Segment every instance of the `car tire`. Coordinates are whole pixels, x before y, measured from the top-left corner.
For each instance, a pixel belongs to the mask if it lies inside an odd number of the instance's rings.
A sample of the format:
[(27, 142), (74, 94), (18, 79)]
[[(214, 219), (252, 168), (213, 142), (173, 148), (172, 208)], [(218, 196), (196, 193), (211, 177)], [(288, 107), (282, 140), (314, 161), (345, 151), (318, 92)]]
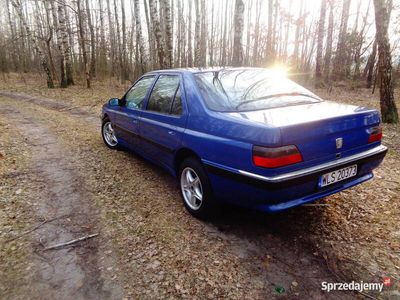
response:
[(118, 149), (119, 147), (119, 145), (118, 140), (116, 136), (111, 122), (109, 118), (105, 118), (102, 123), (102, 129), (101, 127), (102, 137), (104, 142), (107, 147), (111, 149)]
[(179, 169), (179, 176), (178, 178), (184, 205), (190, 214), (198, 218), (203, 219), (209, 218), (217, 214), (219, 210), (219, 203), (214, 199), (209, 179), (203, 166), (199, 160), (194, 157), (189, 157), (182, 162)]

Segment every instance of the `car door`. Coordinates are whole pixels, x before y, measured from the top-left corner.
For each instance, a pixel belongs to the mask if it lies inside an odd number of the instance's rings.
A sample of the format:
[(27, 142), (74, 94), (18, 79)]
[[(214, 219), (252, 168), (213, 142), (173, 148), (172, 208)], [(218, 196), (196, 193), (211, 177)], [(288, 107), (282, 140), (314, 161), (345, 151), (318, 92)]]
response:
[(183, 132), (185, 128), (187, 116), (186, 102), (184, 100), (183, 83), (180, 74), (162, 74), (157, 78), (147, 102), (146, 108), (142, 113), (140, 120), (140, 133), (142, 140), (143, 149), (146, 154), (166, 167), (171, 168), (173, 164), (174, 153), (182, 139)]
[(139, 125), (139, 120), (142, 109), (150, 89), (154, 82), (155, 76), (144, 76), (136, 82), (121, 100), (121, 105), (116, 114), (116, 119), (114, 125), (118, 139), (123, 139), (126, 145), (135, 150), (140, 150)]

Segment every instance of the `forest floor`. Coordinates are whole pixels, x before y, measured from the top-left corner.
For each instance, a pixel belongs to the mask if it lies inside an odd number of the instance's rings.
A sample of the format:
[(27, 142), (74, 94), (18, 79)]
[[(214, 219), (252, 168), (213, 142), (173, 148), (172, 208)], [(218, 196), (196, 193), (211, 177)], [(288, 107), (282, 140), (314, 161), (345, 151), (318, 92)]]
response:
[[(124, 151), (112, 151), (104, 146), (100, 134), (99, 108), (108, 98), (121, 96), (126, 87), (114, 81), (96, 82), (90, 90), (78, 85), (65, 89), (47, 90), (42, 79), (27, 74), (23, 76), (13, 74), (0, 80), (0, 298), (22, 299), (27, 297), (44, 299), (61, 298), (88, 299), (111, 298), (195, 298), (266, 299), (270, 298), (343, 299), (370, 297), (381, 298), (400, 297), (400, 125), (384, 125), (383, 143), (390, 149), (383, 163), (376, 171), (374, 180), (319, 201), (316, 206), (304, 206), (272, 215), (229, 207), (219, 219), (206, 222), (197, 220), (185, 212), (176, 181), (163, 171), (132, 153)], [(378, 98), (365, 89), (347, 89), (342, 87), (331, 90), (316, 90), (318, 95), (330, 100), (379, 108)], [(326, 292), (321, 290), (321, 282), (348, 282), (352, 281), (379, 282), (386, 276), (392, 278), (393, 286), (384, 288), (383, 293), (367, 291), (363, 294), (351, 292)], [(44, 247), (96, 233), (100, 235), (67, 247), (45, 251)]]

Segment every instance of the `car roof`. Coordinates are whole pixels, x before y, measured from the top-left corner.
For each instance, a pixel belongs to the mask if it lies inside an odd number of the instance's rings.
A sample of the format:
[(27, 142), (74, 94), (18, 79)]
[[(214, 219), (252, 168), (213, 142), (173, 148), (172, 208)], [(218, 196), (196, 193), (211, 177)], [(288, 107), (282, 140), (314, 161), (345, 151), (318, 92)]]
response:
[(211, 67), (199, 68), (195, 67), (197, 68), (178, 68), (168, 69), (154, 70), (147, 73), (145, 74), (164, 73), (172, 72), (181, 73), (189, 73), (196, 74), (194, 73), (213, 72), (217, 72), (223, 70), (250, 70), (263, 69), (263, 68), (243, 67)]

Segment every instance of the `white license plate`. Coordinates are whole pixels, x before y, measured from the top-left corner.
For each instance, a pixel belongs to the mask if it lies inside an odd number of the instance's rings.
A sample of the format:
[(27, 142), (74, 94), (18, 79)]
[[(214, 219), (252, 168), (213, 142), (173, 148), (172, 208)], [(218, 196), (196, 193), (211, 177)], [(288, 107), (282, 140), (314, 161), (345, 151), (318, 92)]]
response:
[(321, 187), (327, 186), (346, 179), (353, 177), (357, 175), (357, 165), (353, 165), (340, 169), (324, 174), (320, 177), (319, 184), (320, 188)]

